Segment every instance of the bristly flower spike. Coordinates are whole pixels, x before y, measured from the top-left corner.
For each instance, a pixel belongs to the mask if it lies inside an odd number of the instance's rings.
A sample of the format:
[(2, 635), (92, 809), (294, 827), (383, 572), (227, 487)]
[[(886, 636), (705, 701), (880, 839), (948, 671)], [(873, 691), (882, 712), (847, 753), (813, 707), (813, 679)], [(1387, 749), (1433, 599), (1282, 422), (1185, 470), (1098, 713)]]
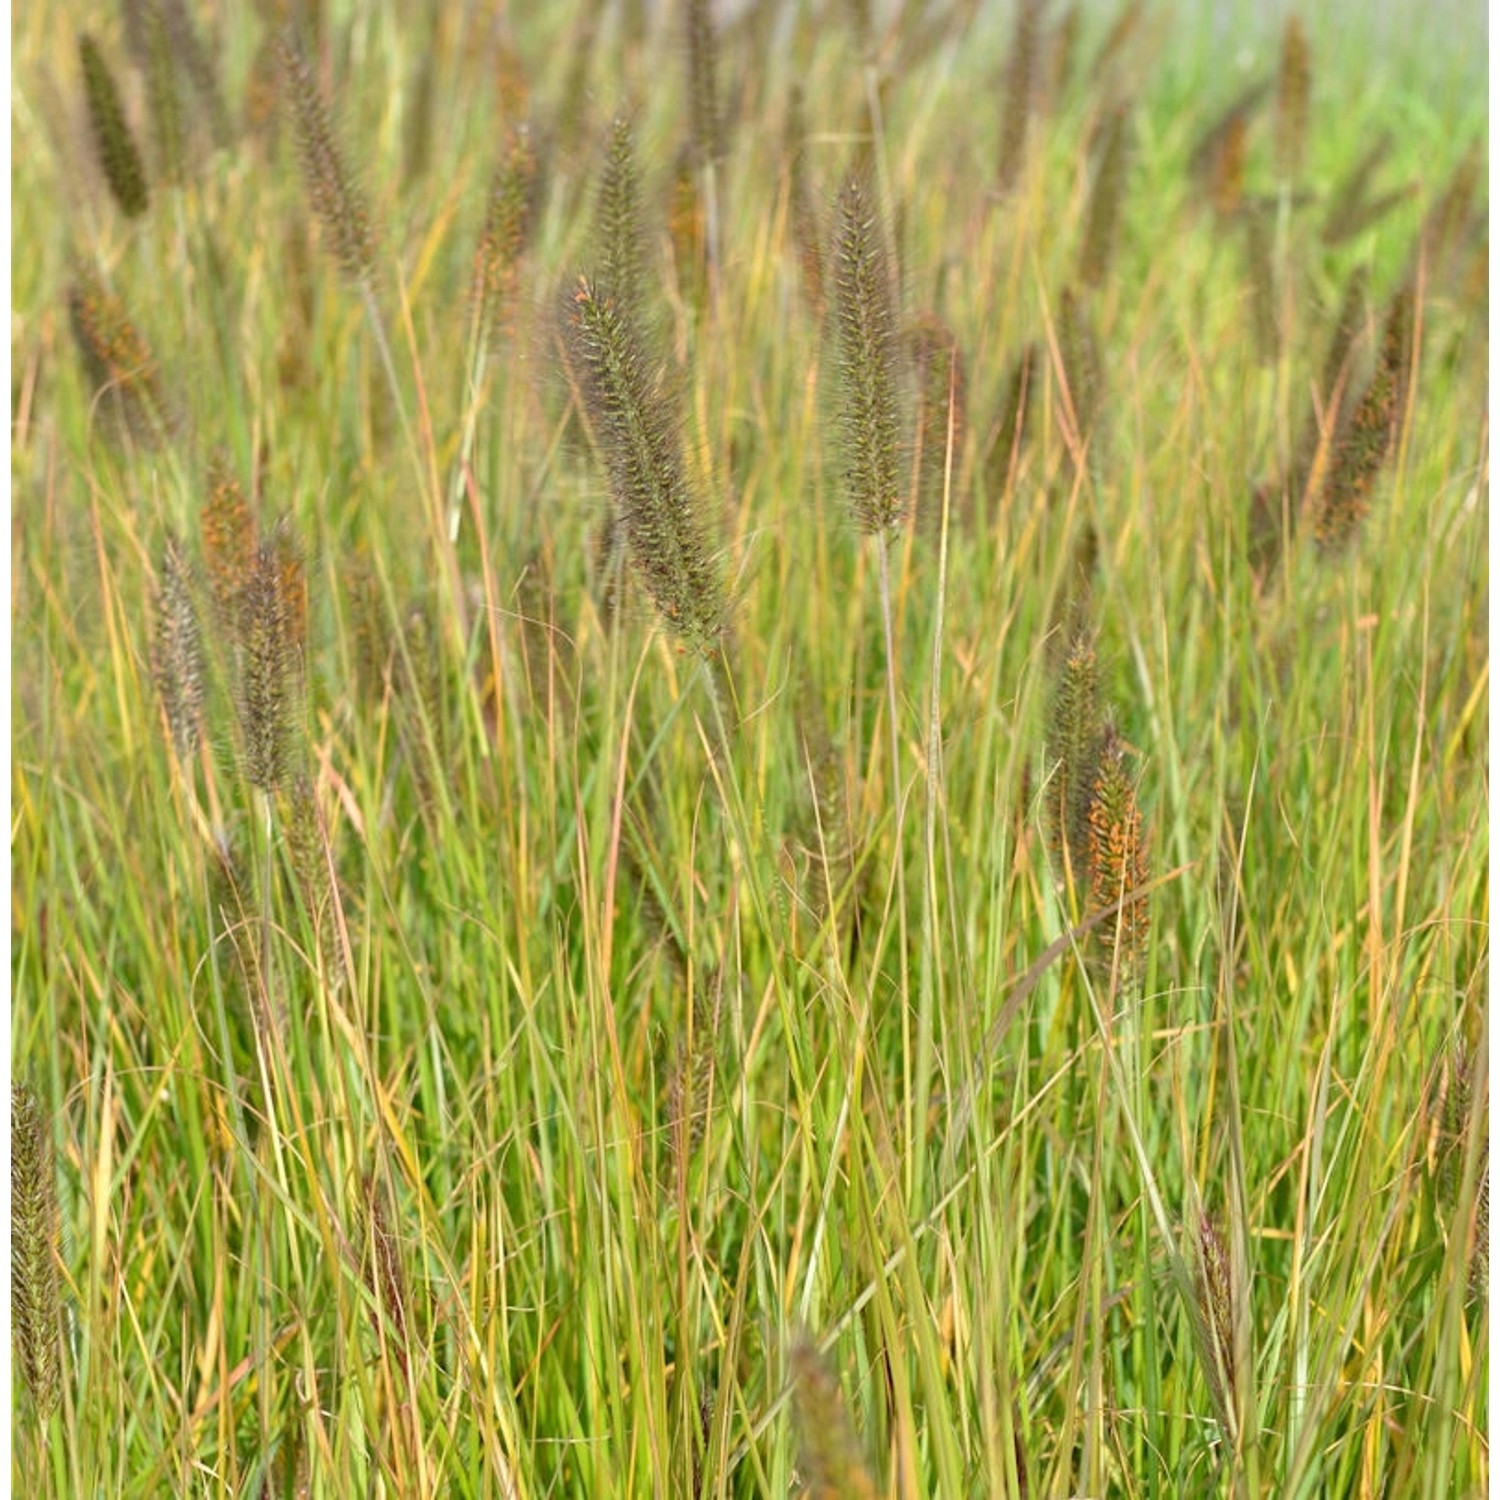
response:
[(153, 652), (153, 669), (175, 750), (185, 762), (198, 742), (202, 726), (204, 679), (204, 661), (201, 634), (193, 596), (190, 561), (178, 536), (167, 536), (158, 583), (157, 625)]
[(850, 506), (863, 531), (871, 535), (895, 529), (901, 519), (899, 418), (896, 381), (897, 337), (895, 306), (881, 226), (869, 191), (859, 175), (850, 174), (840, 191), (835, 249), (835, 316), (838, 338), (838, 365), (843, 396), (841, 416), (845, 481)]
[(146, 177), (140, 154), (130, 130), (114, 79), (96, 42), (89, 33), (80, 33), (78, 41), (89, 118), (101, 167), (110, 191), (121, 211), (129, 217), (138, 217), (147, 211), (149, 199)]
[(367, 282), (374, 273), (375, 242), (370, 220), (334, 130), (311, 67), (291, 25), (282, 29), (278, 41), (284, 96), (291, 110), (299, 159), (311, 202), (343, 273), (354, 282)]
[(615, 500), (637, 570), (670, 628), (706, 653), (713, 649), (722, 629), (724, 608), (721, 582), (712, 560), (697, 501), (684, 472), (671, 413), (650, 379), (638, 331), (588, 277), (580, 277), (567, 316), (567, 331), (589, 412), (602, 448)]

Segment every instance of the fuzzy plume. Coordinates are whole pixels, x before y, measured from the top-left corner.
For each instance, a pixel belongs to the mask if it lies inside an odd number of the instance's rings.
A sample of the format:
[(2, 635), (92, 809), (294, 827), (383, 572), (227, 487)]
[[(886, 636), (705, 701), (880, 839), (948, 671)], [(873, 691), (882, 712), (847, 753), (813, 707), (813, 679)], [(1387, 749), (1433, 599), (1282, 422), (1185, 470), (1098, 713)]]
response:
[(861, 943), (864, 906), (870, 874), (869, 866), (862, 863), (860, 838), (851, 809), (843, 758), (827, 728), (822, 707), (804, 680), (798, 719), (800, 744), (811, 798), (804, 848), (808, 862), (808, 905), (817, 922), (834, 921), (851, 967)]
[(1292, 183), (1300, 176), (1305, 155), (1311, 96), (1311, 59), (1305, 31), (1298, 16), (1289, 15), (1284, 26), (1277, 89), (1275, 127), (1275, 144), (1277, 172), (1283, 182)]
[(355, 689), (361, 701), (376, 710), (384, 703), (390, 685), (392, 646), (387, 610), (380, 583), (366, 547), (362, 544), (345, 561), (341, 571), (343, 587), (344, 614), (350, 638), (350, 664)]
[(227, 938), (236, 960), (228, 978), (237, 982), (248, 1014), (257, 1031), (266, 1032), (272, 1025), (271, 1005), (261, 970), (259, 936), (262, 930), (254, 894), (254, 881), (244, 862), (242, 849), (226, 829), (216, 829), (212, 842), (212, 857), (209, 867), (209, 908), (219, 921), (222, 937)]
[(1242, 200), (1250, 121), (1266, 94), (1268, 85), (1256, 84), (1250, 86), (1221, 113), (1199, 139), (1190, 159), (1191, 170), (1207, 193), (1214, 211), (1222, 217), (1232, 217), (1238, 210)]
[(157, 586), (156, 628), (152, 656), (153, 672), (173, 743), (179, 757), (186, 761), (197, 743), (203, 726), (204, 660), (197, 611), (193, 596), (191, 564), (178, 536), (167, 536)]
[(68, 299), (71, 325), (95, 402), (101, 403), (120, 431), (147, 447), (173, 427), (157, 363), (150, 349), (119, 301), (86, 272), (69, 288)]
[(918, 474), (916, 526), (920, 531), (935, 535), (940, 526), (950, 433), (953, 452), (953, 494), (957, 495), (957, 470), (966, 435), (967, 407), (965, 369), (957, 339), (951, 329), (933, 314), (917, 319), (908, 331), (907, 342), (914, 371), (917, 396), (916, 451)]
[(544, 715), (555, 710), (566, 713), (572, 699), (566, 681), (567, 665), (556, 648), (556, 616), (558, 601), (547, 556), (539, 547), (526, 561), (514, 590), (514, 607), (519, 627), (518, 637), (532, 709)]
[(175, 183), (182, 179), (185, 166), (185, 126), (182, 100), (178, 84), (178, 68), (172, 45), (166, 10), (162, 0), (138, 0), (140, 38), (138, 50), (132, 47), (145, 82), (158, 177), (162, 182)]
[(798, 1464), (809, 1500), (875, 1500), (879, 1491), (850, 1420), (838, 1384), (815, 1343), (803, 1335), (792, 1347), (792, 1378), (796, 1383), (795, 1412), (799, 1437)]
[(709, 0), (686, 0), (685, 12), (690, 120), (690, 142), (695, 166), (701, 167), (720, 160), (723, 155), (722, 125), (719, 110), (717, 83), (717, 40), (710, 13)]
[(722, 970), (717, 970), (695, 987), (683, 1030), (678, 1036), (666, 1088), (666, 1117), (670, 1133), (671, 1153), (679, 1171), (683, 1171), (706, 1133), (712, 1103), (715, 1054), (722, 1007)]
[(835, 253), (835, 318), (838, 336), (838, 364), (843, 397), (841, 416), (845, 483), (851, 508), (863, 531), (872, 534), (895, 528), (901, 521), (900, 432), (896, 378), (897, 339), (895, 301), (888, 269), (883, 233), (871, 195), (858, 175), (849, 175), (839, 195)]
[(1097, 774), (1100, 719), (1097, 658), (1093, 628), (1080, 610), (1070, 630), (1048, 717), (1045, 751), (1051, 774), (1048, 790), (1048, 813), (1052, 843), (1075, 882), (1086, 889), (1089, 880), (1090, 830), (1089, 809)]
[(1105, 280), (1114, 257), (1130, 159), (1129, 109), (1122, 104), (1111, 111), (1103, 129), (1103, 139), (1098, 151), (1079, 264), (1079, 278), (1086, 287), (1099, 287)]
[(1024, 346), (1012, 361), (1002, 386), (995, 421), (991, 431), (985, 462), (985, 471), (988, 493), (992, 498), (1003, 493), (1029, 428), (1029, 416), (1042, 368), (1040, 346), (1033, 340)]
[(1101, 42), (1089, 68), (1089, 78), (1097, 86), (1122, 67), (1122, 59), (1128, 59), (1128, 47), (1139, 28), (1145, 12), (1144, 0), (1131, 0), (1124, 6)]
[(202, 551), (216, 618), (222, 631), (232, 633), (239, 615), (240, 597), (253, 568), (256, 540), (251, 512), (228, 454), (220, 449), (210, 457), (206, 479), (206, 493), (200, 513)]
[(78, 42), (89, 120), (100, 165), (111, 194), (126, 217), (137, 217), (145, 213), (149, 205), (147, 181), (140, 154), (130, 130), (116, 84), (100, 49), (91, 35), (81, 32)]
[(228, 109), (214, 61), (201, 42), (184, 0), (160, 0), (170, 45), (179, 66), (186, 74), (206, 118), (210, 136), (215, 146), (222, 147), (228, 144), (231, 134)]
[(409, 1357), (409, 1324), (410, 1300), (398, 1243), (392, 1229), (390, 1208), (386, 1194), (374, 1176), (367, 1173), (362, 1182), (358, 1217), (362, 1243), (361, 1273), (379, 1311), (381, 1339), (393, 1350), (401, 1367), (405, 1370)]
[(1404, 188), (1371, 197), (1371, 180), (1389, 155), (1394, 140), (1390, 132), (1381, 132), (1373, 138), (1363, 154), (1334, 189), (1325, 208), (1321, 237), (1325, 246), (1336, 247), (1353, 238), (1374, 223), (1407, 194)]
[(374, 275), (375, 239), (368, 213), (336, 136), (310, 64), (292, 26), (281, 30), (277, 43), (283, 100), (290, 110), (300, 165), (312, 206), (341, 270), (353, 282), (367, 281)]
[(683, 300), (695, 308), (701, 308), (708, 288), (708, 249), (705, 205), (694, 168), (691, 146), (685, 143), (678, 154), (670, 190), (667, 225), (678, 287)]
[(1411, 359), (1412, 307), (1410, 290), (1403, 288), (1394, 296), (1388, 310), (1373, 375), (1345, 427), (1339, 433), (1314, 516), (1318, 543), (1325, 552), (1339, 549), (1351, 539), (1368, 513), (1370, 493), (1377, 475), (1395, 450), (1401, 423)]
[[(1440, 1070), (1441, 1098), (1436, 1120), (1435, 1165), (1440, 1211), (1450, 1217), (1458, 1201), (1464, 1174), (1469, 1140), (1476, 1133), (1480, 1136), (1478, 1170), (1473, 1207), (1472, 1236), (1468, 1270), (1470, 1296), (1483, 1299), (1487, 1291), (1489, 1238), (1488, 1233), (1488, 1117), (1487, 1072), (1480, 1075), (1474, 1048), (1461, 1042), (1450, 1049)], [(1466, 1226), (1455, 1225), (1456, 1233), (1466, 1234)]]
[(1350, 354), (1364, 320), (1368, 273), (1361, 267), (1352, 272), (1330, 334), (1314, 409), (1309, 413), (1282, 484), (1262, 483), (1252, 491), (1247, 537), (1249, 562), (1259, 578), (1265, 579), (1279, 563), (1287, 540), (1295, 534), (1304, 506), (1316, 510), (1340, 426), (1340, 409), (1346, 409)]
[(1199, 1212), (1194, 1257), (1196, 1306), (1193, 1310), (1201, 1356), (1214, 1405), (1222, 1420), (1227, 1420), (1236, 1386), (1235, 1353), (1235, 1312), (1231, 1264), (1228, 1249), (1222, 1236), (1208, 1214)]
[[(1314, 495), (1321, 486), (1321, 476), (1316, 472), (1320, 446), (1331, 452), (1333, 435), (1338, 431), (1341, 410), (1348, 410), (1351, 354), (1365, 321), (1368, 290), (1368, 272), (1361, 265), (1351, 273), (1330, 333), (1317, 394), (1318, 406), (1310, 415), (1296, 453), (1289, 487), (1295, 500), (1300, 503), (1305, 490)], [(1329, 435), (1327, 443), (1322, 440), (1325, 432)]]
[(1276, 358), (1280, 344), (1277, 310), (1276, 283), (1271, 236), (1271, 227), (1266, 212), (1251, 210), (1245, 213), (1243, 220), (1246, 269), (1250, 289), (1252, 318), (1257, 353), (1263, 361), (1270, 362)]
[(1479, 183), (1481, 162), (1478, 147), (1471, 145), (1464, 153), (1447, 184), (1425, 217), (1419, 234), (1419, 245), (1428, 262), (1429, 279), (1442, 280), (1470, 220), (1476, 189)]
[(822, 229), (812, 189), (808, 178), (804, 93), (799, 84), (793, 88), (788, 108), (784, 153), (788, 178), (788, 208), (789, 226), (801, 271), (804, 290), (813, 318), (821, 319), (825, 304), (824, 277), (822, 249)]
[(334, 907), (337, 895), (330, 872), (328, 840), (324, 821), (311, 778), (301, 769), (290, 777), (285, 790), (282, 824), (287, 833), (288, 850), (298, 890), (315, 936), (323, 980), (331, 991), (339, 989), (344, 978), (344, 966)]
[(1052, 29), (1048, 44), (1047, 91), (1049, 107), (1054, 112), (1059, 108), (1066, 95), (1072, 79), (1077, 55), (1081, 18), (1079, 6), (1075, 4), (1069, 6)]
[(610, 477), (617, 512), (624, 527), (636, 568), (669, 627), (700, 650), (711, 650), (723, 627), (723, 588), (712, 559), (699, 503), (684, 472), (672, 413), (651, 380), (639, 334), (587, 277), (581, 277), (569, 304), (566, 330), (575, 369), (579, 372), (588, 409)]
[(58, 1270), (58, 1208), (48, 1124), (33, 1089), (24, 1083), (12, 1085), (11, 1156), (11, 1315), (16, 1368), (43, 1424), (58, 1404), (61, 1383), (60, 1342), (61, 1327)]
[(302, 657), (306, 628), (306, 584), (301, 559), (289, 527), (284, 523), (257, 546), (253, 563), (241, 595), (239, 615), (240, 677), (240, 707), (247, 781), (268, 793), (283, 785), (293, 766), (302, 677)]
[(1334, 402), (1340, 387), (1346, 383), (1351, 350), (1365, 322), (1365, 310), (1369, 287), (1367, 268), (1361, 265), (1352, 270), (1332, 328), (1321, 374), (1320, 398), (1326, 406)]
[(804, 1335), (794, 1343), (790, 1355), (792, 1374), (796, 1384), (795, 1409), (799, 1434), (799, 1464), (809, 1500), (875, 1500), (881, 1492), (872, 1474), (851, 1423), (837, 1381), (815, 1344)]
[(1086, 303), (1070, 286), (1063, 290), (1059, 303), (1057, 337), (1068, 406), (1071, 411), (1077, 450), (1069, 449), (1075, 463), (1090, 462), (1097, 468), (1097, 455), (1093, 441), (1095, 425), (1103, 400), (1103, 378), (1097, 338)]
[(618, 113), (612, 122), (596, 199), (593, 242), (599, 249), (601, 258), (597, 280), (600, 293), (609, 297), (626, 318), (638, 318), (644, 305), (643, 243), (639, 177), (633, 127), (628, 114)]
[(392, 642), (392, 686), (399, 711), (399, 731), (422, 809), (429, 811), (438, 804), (440, 782), (448, 762), (446, 725), (443, 710), (443, 674), (440, 646), (431, 611), (420, 600), (407, 606), (398, 635)]
[(476, 253), (473, 280), (475, 313), (481, 333), (490, 344), (496, 344), (511, 331), (517, 299), (520, 259), (528, 240), (535, 215), (538, 163), (529, 128), (524, 124), (511, 130), (490, 184), (484, 227)]
[[(204, 116), (214, 145), (226, 146), (231, 135), (229, 117), (214, 62), (202, 44), (184, 0), (123, 0), (122, 9), (127, 50), (152, 91), (170, 74), (174, 95), (177, 91), (177, 74), (185, 74)], [(158, 82), (152, 83), (152, 73), (158, 74)]]
[(998, 188), (1002, 195), (1010, 193), (1019, 179), (1024, 156), (1039, 63), (1043, 0), (1018, 0), (1013, 36), (1004, 74)]
[[(1101, 910), (1134, 895), (1150, 878), (1147, 843), (1134, 786), (1126, 768), (1124, 745), (1113, 725), (1106, 723), (1093, 756), (1097, 767), (1089, 794), (1087, 817), (1088, 862), (1091, 910)], [(1118, 974), (1123, 986), (1138, 978), (1143, 967), (1149, 934), (1149, 908), (1144, 898), (1131, 901), (1114, 917), (1095, 929), (1101, 952), (1101, 971)]]

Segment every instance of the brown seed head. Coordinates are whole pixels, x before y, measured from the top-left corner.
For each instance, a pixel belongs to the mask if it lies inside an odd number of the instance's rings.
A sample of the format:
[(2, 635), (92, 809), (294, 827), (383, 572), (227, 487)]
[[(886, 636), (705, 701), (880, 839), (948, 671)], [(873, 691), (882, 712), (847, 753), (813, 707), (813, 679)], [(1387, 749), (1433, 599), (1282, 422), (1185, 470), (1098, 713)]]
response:
[(204, 660), (196, 606), (194, 602), (191, 565), (179, 537), (167, 535), (158, 582), (156, 629), (153, 651), (153, 672), (175, 749), (181, 759), (186, 760), (198, 742), (202, 726), (204, 686)]
[(84, 272), (69, 289), (68, 298), (72, 329), (95, 400), (103, 404), (122, 432), (148, 447), (174, 426), (166, 403), (156, 360), (118, 298), (105, 290), (90, 274)]
[(373, 1175), (366, 1174), (361, 1185), (360, 1217), (364, 1246), (361, 1267), (366, 1284), (375, 1300), (380, 1314), (380, 1331), (384, 1342), (395, 1351), (399, 1363), (404, 1369), (409, 1356), (408, 1332), (409, 1298), (397, 1240), (393, 1232), (387, 1195)]
[(612, 484), (616, 510), (624, 526), (634, 564), (668, 626), (703, 651), (712, 650), (722, 631), (724, 605), (721, 582), (711, 556), (699, 503), (688, 482), (681, 459), (672, 411), (649, 377), (639, 334), (587, 277), (581, 277), (566, 314), (566, 336)]
[[(1088, 807), (1088, 864), (1091, 886), (1091, 910), (1101, 910), (1132, 895), (1148, 882), (1150, 873), (1146, 837), (1134, 787), (1125, 763), (1125, 747), (1113, 725), (1106, 721), (1097, 752), (1097, 765)], [(1143, 897), (1130, 902), (1119, 913), (1096, 929), (1101, 950), (1101, 968), (1120, 976), (1122, 983), (1137, 979), (1144, 965), (1149, 932), (1149, 905)]]
[(1100, 712), (1098, 698), (1098, 670), (1094, 631), (1085, 615), (1072, 623), (1048, 718), (1046, 752), (1051, 772), (1048, 790), (1049, 823), (1053, 846), (1078, 887), (1087, 890), (1090, 879), (1089, 809), (1096, 777), (1100, 734)]
[(1103, 138), (1098, 152), (1079, 262), (1079, 278), (1086, 287), (1098, 287), (1105, 281), (1114, 256), (1130, 158), (1129, 109), (1122, 104), (1111, 111), (1103, 130)]
[(1291, 14), (1284, 26), (1278, 85), (1275, 130), (1277, 172), (1284, 182), (1296, 181), (1301, 172), (1305, 151), (1311, 97), (1311, 63), (1306, 34), (1299, 18)]
[(1318, 545), (1326, 552), (1339, 550), (1354, 536), (1368, 514), (1370, 495), (1379, 472), (1396, 449), (1404, 403), (1411, 356), (1412, 316), (1410, 291), (1404, 288), (1394, 297), (1388, 310), (1374, 372), (1349, 421), (1336, 438), (1328, 473), (1318, 499), (1315, 522)]
[(226, 632), (232, 631), (238, 618), (240, 596), (253, 567), (256, 538), (251, 512), (228, 454), (221, 449), (211, 456), (208, 467), (205, 499), (199, 516), (205, 567), (219, 625)]
[(311, 203), (343, 273), (353, 281), (367, 281), (374, 275), (375, 241), (369, 217), (335, 133), (311, 67), (291, 26), (281, 30), (278, 40), (282, 96), (290, 110), (299, 159)]
[(240, 599), (240, 702), (247, 780), (268, 793), (280, 787), (292, 770), (302, 676), (302, 653), (306, 629), (305, 578), (289, 527), (284, 523), (257, 546), (254, 561)]
[(1018, 180), (1024, 157), (1033, 100), (1036, 91), (1040, 53), (1043, 0), (1019, 0), (1015, 13), (1015, 22), (1010, 51), (1004, 72), (998, 188), (1001, 194), (1008, 194)]
[(1228, 1413), (1235, 1386), (1235, 1326), (1232, 1275), (1228, 1249), (1219, 1231), (1205, 1212), (1198, 1215), (1196, 1287), (1200, 1325), (1205, 1336), (1205, 1372), (1216, 1407), (1222, 1413)]
[(644, 305), (644, 260), (639, 178), (633, 128), (629, 115), (621, 111), (612, 119), (595, 207), (594, 238), (600, 257), (598, 288), (603, 295), (608, 296), (626, 319), (639, 319)]
[(800, 1438), (798, 1454), (807, 1494), (817, 1500), (875, 1500), (880, 1493), (851, 1424), (836, 1378), (810, 1338), (803, 1336), (791, 1348), (791, 1368), (796, 1385), (795, 1410)]
[(822, 244), (823, 233), (808, 173), (803, 91), (799, 85), (793, 88), (788, 110), (784, 152), (788, 181), (788, 207), (789, 225), (802, 275), (803, 287), (814, 319), (821, 319), (825, 304)]
[(884, 236), (872, 195), (860, 175), (849, 174), (839, 194), (834, 258), (837, 361), (842, 393), (841, 424), (845, 484), (851, 509), (863, 530), (871, 535), (898, 526), (902, 515), (899, 460), (900, 434), (896, 376), (897, 326), (894, 293), (888, 268)]
[(58, 1212), (49, 1125), (33, 1090), (25, 1083), (12, 1084), (11, 1155), (11, 1317), (16, 1366), (42, 1426), (56, 1407), (60, 1393), (60, 1305), (57, 1268)]
[(717, 38), (713, 27), (708, 0), (686, 0), (686, 31), (690, 117), (690, 142), (695, 166), (703, 167), (723, 157), (722, 127), (719, 114), (717, 84)]
[(131, 133), (114, 79), (98, 45), (88, 33), (80, 33), (78, 41), (89, 119), (101, 168), (112, 196), (126, 217), (137, 217), (145, 213), (149, 200), (146, 176), (138, 148)]
[(491, 181), (485, 224), (476, 255), (474, 274), (474, 294), (479, 324), (486, 338), (494, 345), (513, 330), (521, 256), (528, 241), (535, 212), (539, 167), (529, 127), (523, 124), (511, 130)]

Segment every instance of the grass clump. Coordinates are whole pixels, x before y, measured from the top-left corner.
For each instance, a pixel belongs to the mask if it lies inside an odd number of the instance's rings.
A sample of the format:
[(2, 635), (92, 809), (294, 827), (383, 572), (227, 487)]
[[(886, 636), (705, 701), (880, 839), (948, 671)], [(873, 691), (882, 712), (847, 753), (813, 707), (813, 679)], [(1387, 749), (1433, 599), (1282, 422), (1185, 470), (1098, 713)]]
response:
[[(623, 1497), (1479, 1495), (1487, 1490), (1488, 472), (1482, 82), (1471, 16), (1400, 34), (1369, 14), (1079, 5), (670, 6), (225, 7), (133, 0), (117, 24), (21, 7), (13, 19), (11, 1055), (37, 1102), (16, 1102), (14, 1493), (30, 1496)], [(147, 154), (152, 208), (129, 220), (97, 190), (74, 39), (92, 27)], [(1326, 243), (1325, 219), (1382, 129), (1391, 136)], [(233, 129), (216, 128), (198, 75), (218, 81)], [(331, 97), (360, 160), (332, 143)]]

